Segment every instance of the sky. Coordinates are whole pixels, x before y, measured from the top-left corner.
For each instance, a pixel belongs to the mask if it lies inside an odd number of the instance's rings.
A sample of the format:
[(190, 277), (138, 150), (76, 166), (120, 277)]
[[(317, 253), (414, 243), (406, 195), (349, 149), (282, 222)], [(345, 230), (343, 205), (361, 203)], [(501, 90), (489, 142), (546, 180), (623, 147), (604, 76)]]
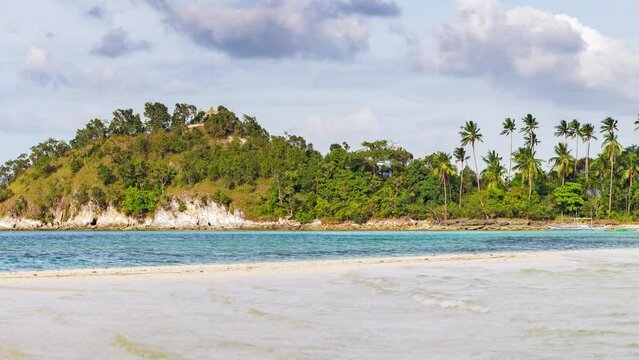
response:
[(477, 121), (485, 137), (477, 149), (480, 156), (493, 149), (507, 158), (509, 141), (499, 134), (504, 117), (519, 119), (531, 112), (541, 124), (539, 155), (548, 158), (559, 139), (553, 137), (553, 127), (562, 119), (598, 123), (609, 115), (619, 120), (621, 143), (636, 142), (633, 124), (639, 111), (639, 24), (635, 18), (639, 11), (639, 2), (632, 0), (591, 1), (587, 0), (447, 0), (429, 1), (407, 0), (135, 0), (106, 1), (36, 0), (3, 0), (0, 19), (0, 162), (13, 158), (49, 137), (70, 140), (77, 129), (93, 118), (110, 119), (116, 108), (132, 108), (141, 113), (145, 102), (189, 103), (202, 109), (223, 105), (239, 114), (254, 115), (271, 134), (301, 134), (324, 153), (332, 143), (348, 142), (355, 149), (363, 140), (386, 139), (420, 157), (438, 150), (450, 152), (459, 145), (459, 128), (467, 119)]

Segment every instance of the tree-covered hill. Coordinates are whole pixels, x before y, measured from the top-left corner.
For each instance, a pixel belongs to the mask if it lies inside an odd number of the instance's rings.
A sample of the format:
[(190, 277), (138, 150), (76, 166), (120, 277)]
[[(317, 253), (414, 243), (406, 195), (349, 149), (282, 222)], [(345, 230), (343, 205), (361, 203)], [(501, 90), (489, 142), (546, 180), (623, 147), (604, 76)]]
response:
[[(104, 210), (111, 206), (131, 216), (144, 218), (169, 203), (187, 198), (216, 203), (242, 211), (249, 220), (265, 220), (285, 218), (307, 223), (320, 218), (323, 222), (366, 221), (372, 218), (444, 219), (449, 218), (509, 218), (552, 219), (560, 213), (631, 220), (636, 217), (639, 194), (634, 178), (639, 166), (639, 152), (635, 146), (623, 149), (616, 139), (617, 121), (609, 118), (602, 122), (601, 131), (606, 140), (601, 153), (590, 159), (590, 141), (597, 133), (592, 125), (575, 122), (557, 125), (557, 136), (562, 140), (555, 148), (556, 156), (549, 160), (551, 170), (545, 173), (534, 149), (540, 140), (536, 137), (537, 121), (532, 115), (525, 116), (520, 130), (513, 119), (506, 119), (502, 134), (511, 138), (523, 132), (525, 145), (504, 157), (492, 151), (484, 156), (474, 153), (476, 143), (483, 139), (478, 123), (468, 122), (462, 126), (460, 144), (452, 153), (439, 152), (420, 158), (383, 140), (365, 142), (355, 150), (345, 143), (331, 145), (329, 153), (321, 154), (301, 137), (292, 135), (272, 136), (251, 116), (240, 117), (224, 107), (204, 112), (191, 105), (177, 103), (172, 112), (162, 103), (146, 103), (143, 117), (129, 109), (117, 109), (110, 120), (93, 119), (69, 142), (51, 139), (32, 147), (31, 152), (5, 163), (0, 169), (0, 215), (50, 222), (57, 214), (69, 218), (86, 204)], [(588, 156), (578, 159), (572, 155), (570, 145), (581, 143)], [(484, 163), (481, 172), (475, 159)]]

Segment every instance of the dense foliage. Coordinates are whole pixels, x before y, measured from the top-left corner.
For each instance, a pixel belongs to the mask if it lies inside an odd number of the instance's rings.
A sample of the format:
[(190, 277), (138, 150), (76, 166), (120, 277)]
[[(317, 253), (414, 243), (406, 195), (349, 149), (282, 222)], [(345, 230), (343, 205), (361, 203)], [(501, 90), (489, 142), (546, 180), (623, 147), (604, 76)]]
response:
[[(162, 103), (146, 103), (143, 118), (131, 109), (116, 109), (111, 120), (92, 119), (69, 143), (51, 138), (33, 147), (30, 154), (24, 154), (0, 167), (0, 211), (6, 214), (49, 221), (58, 213), (67, 216), (80, 206), (90, 203), (103, 210), (111, 205), (132, 216), (147, 216), (171, 200), (186, 196), (241, 209), (249, 218), (260, 219), (288, 218), (306, 222), (315, 220), (364, 222), (372, 218), (410, 217), (414, 219), (481, 218), (510, 218), (551, 219), (561, 214), (634, 220), (638, 214), (639, 193), (635, 179), (639, 164), (639, 149), (635, 146), (623, 148), (617, 139), (617, 121), (608, 117), (601, 123), (600, 134), (604, 141), (602, 152), (591, 159), (590, 141), (598, 135), (593, 125), (562, 121), (556, 128), (556, 134), (561, 140), (548, 164), (549, 171), (544, 171), (544, 162), (536, 156), (538, 121), (530, 114), (523, 118), (521, 127), (511, 118), (505, 119), (502, 134), (512, 143), (515, 136), (523, 135), (524, 145), (503, 156), (491, 150), (484, 156), (476, 153), (476, 144), (484, 138), (478, 123), (469, 121), (460, 128), (460, 146), (453, 153), (439, 152), (420, 158), (383, 140), (365, 142), (355, 151), (346, 143), (332, 145), (326, 154), (319, 153), (303, 138), (295, 135), (273, 136), (261, 127), (254, 117), (241, 117), (221, 106), (215, 111), (204, 112), (189, 104), (176, 104), (173, 113)], [(585, 146), (585, 157), (578, 158), (579, 143)]]

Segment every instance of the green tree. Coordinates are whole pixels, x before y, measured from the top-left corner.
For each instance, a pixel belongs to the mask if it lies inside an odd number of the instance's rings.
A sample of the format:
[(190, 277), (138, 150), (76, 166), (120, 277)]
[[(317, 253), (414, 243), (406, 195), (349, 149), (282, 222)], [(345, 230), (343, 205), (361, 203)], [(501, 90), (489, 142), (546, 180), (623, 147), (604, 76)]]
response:
[(176, 172), (174, 168), (165, 163), (155, 163), (150, 170), (149, 178), (150, 182), (160, 188), (160, 193), (164, 194), (166, 187), (173, 181), (176, 176)]
[(244, 115), (240, 125), (240, 136), (244, 137), (257, 138), (268, 138), (269, 134), (258, 122), (256, 118), (250, 116)]
[(154, 103), (148, 102), (145, 105), (144, 115), (147, 120), (145, 124), (145, 128), (152, 132), (163, 131), (168, 130), (171, 124), (171, 117), (168, 112), (168, 108), (164, 104), (157, 102)]
[(105, 139), (108, 133), (108, 129), (102, 120), (96, 118), (92, 120), (86, 124), (85, 128), (77, 130), (75, 137), (70, 143), (73, 148), (79, 148), (87, 145), (91, 142), (98, 140)]
[(536, 130), (539, 126), (539, 124), (535, 117), (531, 114), (527, 114), (526, 116), (521, 119), (524, 125), (519, 132), (524, 134), (525, 146), (529, 147), (534, 153), (535, 146), (541, 143), (540, 142), (536, 134)]
[(171, 117), (171, 125), (170, 127), (173, 131), (184, 126), (184, 125), (191, 124), (196, 118), (198, 113), (197, 108), (193, 105), (186, 104), (182, 103), (176, 103), (174, 111)]
[(579, 161), (579, 141), (582, 137), (582, 133), (581, 132), (582, 128), (580, 123), (577, 119), (573, 119), (570, 124), (570, 136), (575, 139), (575, 155), (574, 170), (575, 176), (577, 173), (577, 168)]
[(483, 137), (477, 124), (473, 121), (467, 121), (464, 126), (461, 127), (461, 131), (458, 133), (461, 137), (461, 142), (462, 146), (466, 146), (470, 144), (473, 152), (474, 163), (475, 167), (475, 172), (477, 179), (477, 187), (478, 191), (481, 191), (479, 173), (475, 146), (476, 142), (483, 142)]
[(459, 198), (459, 206), (462, 207), (462, 199), (463, 189), (464, 175), (463, 177), (466, 162), (470, 157), (466, 155), (466, 151), (464, 147), (458, 147), (454, 149), (453, 154), (455, 161), (460, 163), (460, 175)]
[(51, 161), (61, 157), (65, 155), (70, 148), (68, 144), (61, 140), (57, 140), (52, 138), (48, 138), (48, 139), (41, 143), (35, 146), (31, 147), (31, 153), (29, 157), (31, 162), (34, 166), (42, 166), (47, 164)]
[(589, 123), (583, 125), (580, 131), (582, 139), (586, 144), (587, 150), (585, 162), (585, 178), (587, 184), (589, 177), (589, 172), (590, 148), (591, 140), (593, 139), (598, 140), (594, 133), (595, 130), (593, 125)]
[(566, 176), (572, 172), (572, 166), (576, 159), (571, 155), (566, 143), (560, 143), (554, 147), (555, 156), (550, 159), (552, 163), (552, 169), (558, 173), (561, 179), (561, 184), (564, 185)]
[(240, 122), (236, 115), (223, 106), (218, 106), (218, 112), (209, 116), (204, 122), (205, 128), (212, 136), (217, 137), (225, 137), (233, 134), (238, 126), (240, 125)]
[(449, 177), (455, 175), (456, 171), (455, 166), (451, 162), (451, 155), (443, 152), (439, 152), (435, 154), (433, 161), (434, 163), (434, 167), (433, 169), (436, 175), (443, 186), (444, 200), (444, 219), (446, 220), (448, 216), (447, 199), (448, 201), (447, 192), (447, 184), (449, 180)]
[(639, 170), (639, 157), (638, 150), (635, 146), (631, 148), (627, 148), (622, 155), (621, 160), (621, 167), (622, 173), (621, 180), (625, 183), (627, 180), (629, 183), (628, 190), (626, 196), (626, 210), (629, 215), (630, 211), (631, 205), (631, 200), (633, 188), (634, 180)]
[(571, 213), (576, 213), (584, 206), (585, 202), (583, 188), (581, 184), (572, 182), (568, 182), (558, 187), (553, 192), (557, 206), (561, 209), (562, 213), (566, 212)]
[(122, 206), (123, 211), (128, 215), (135, 216), (143, 216), (154, 212), (157, 204), (158, 197), (154, 190), (142, 190), (130, 187), (125, 190), (124, 195), (124, 200)]
[(606, 134), (602, 145), (604, 153), (608, 155), (610, 160), (610, 176), (609, 193), (608, 212), (612, 212), (612, 197), (613, 187), (614, 171), (615, 157), (621, 152), (622, 148), (615, 133), (618, 129), (617, 125), (618, 121), (610, 117), (608, 117), (602, 121), (600, 129), (601, 132)]
[(32, 165), (29, 157), (27, 154), (23, 153), (15, 159), (7, 161), (4, 165), (0, 166), (0, 183), (8, 185), (14, 181), (24, 172)]
[(572, 131), (571, 124), (570, 124), (565, 120), (561, 120), (557, 126), (555, 126), (555, 130), (554, 135), (557, 137), (563, 137), (564, 139), (564, 143), (567, 144), (568, 140), (568, 138), (572, 136)]
[(508, 179), (509, 182), (512, 178), (511, 176), (512, 172), (513, 147), (513, 141), (514, 133), (516, 130), (516, 124), (515, 120), (510, 118), (506, 118), (502, 124), (502, 130), (501, 135), (510, 136), (510, 151), (509, 156)]
[(136, 135), (144, 133), (144, 126), (140, 118), (140, 114), (134, 114), (132, 109), (117, 109), (113, 114), (113, 119), (109, 125), (109, 133), (113, 134), (124, 135)]
[(542, 172), (541, 165), (543, 160), (536, 158), (536, 152), (529, 147), (523, 147), (525, 148), (520, 148), (515, 152), (514, 157), (516, 164), (514, 168), (521, 176), (522, 181), (528, 181), (528, 189), (529, 187), (528, 195), (530, 200), (532, 193), (532, 187), (533, 181), (538, 174)]
[(499, 188), (503, 186), (504, 182), (505, 168), (502, 164), (502, 157), (495, 151), (493, 150), (488, 152), (487, 156), (483, 157), (482, 158), (486, 166), (482, 172), (482, 175), (487, 185), (487, 189)]

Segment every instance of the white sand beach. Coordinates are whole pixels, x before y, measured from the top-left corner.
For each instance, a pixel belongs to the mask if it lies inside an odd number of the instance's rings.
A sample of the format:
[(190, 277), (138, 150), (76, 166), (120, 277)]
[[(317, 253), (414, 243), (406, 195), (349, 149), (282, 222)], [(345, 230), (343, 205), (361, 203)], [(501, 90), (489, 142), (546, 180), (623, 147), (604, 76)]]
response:
[(374, 359), (615, 358), (637, 358), (639, 352), (639, 250), (622, 249), (508, 254), (456, 255), (449, 256), (222, 265), (201, 265), (148, 268), (107, 269), (6, 273), (0, 275), (0, 359), (325, 359)]

